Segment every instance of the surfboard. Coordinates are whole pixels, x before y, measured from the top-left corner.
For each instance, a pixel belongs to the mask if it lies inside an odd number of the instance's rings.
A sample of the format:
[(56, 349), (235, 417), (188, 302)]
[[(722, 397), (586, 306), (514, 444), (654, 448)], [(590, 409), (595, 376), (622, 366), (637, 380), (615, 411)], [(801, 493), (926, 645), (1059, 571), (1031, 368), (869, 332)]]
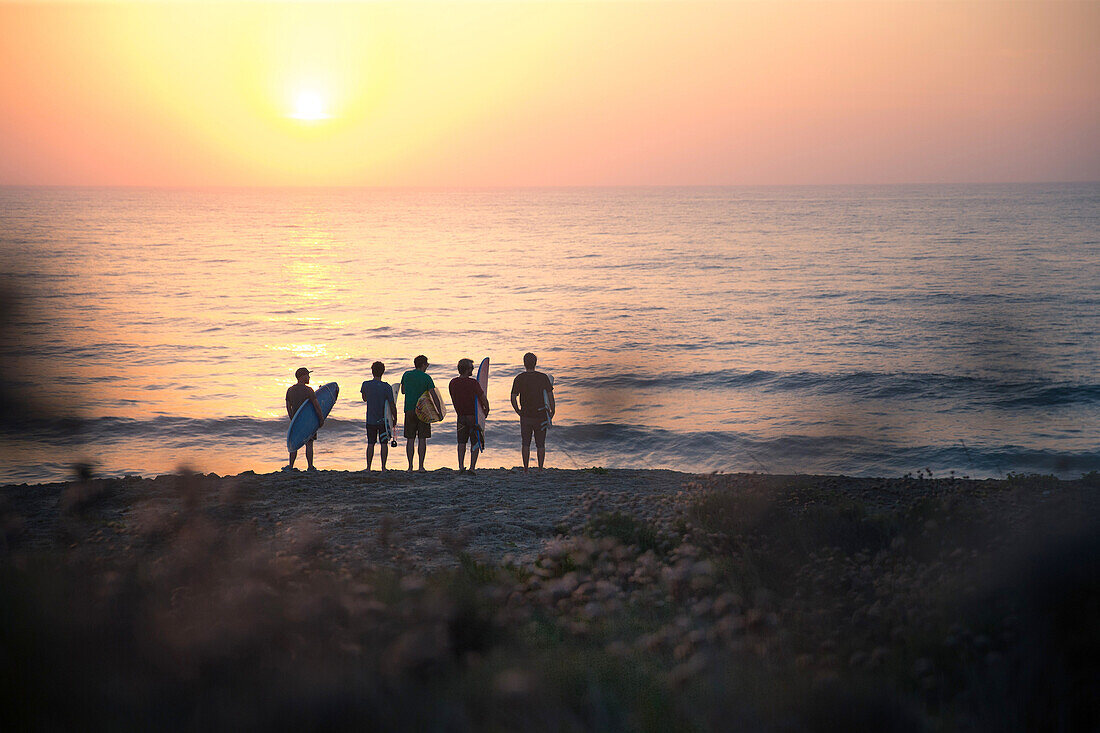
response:
[[(390, 441), (392, 447), (397, 447), (396, 434), (396, 415), (391, 412), (390, 406), (387, 402), (384, 409), (385, 434), (379, 437), (381, 441)], [(396, 408), (397, 399), (400, 389), (400, 383), (390, 385), (394, 398), (394, 405)]]
[(384, 415), (383, 422), (384, 426), (378, 437), (380, 442), (384, 443), (389, 441), (393, 438), (394, 432), (394, 419), (388, 401), (384, 403), (383, 411)]
[[(446, 415), (446, 405), (438, 388), (433, 388), (428, 390), (421, 396), (416, 405), (415, 410), (416, 415), (422, 422), (433, 423), (441, 421)], [(438, 400), (441, 410), (437, 410), (436, 406), (430, 395), (434, 393)]]
[[(297, 410), (290, 423), (287, 433), (287, 447), (289, 452), (295, 451), (302, 447), (317, 430), (320, 422), (311, 402), (307, 400)], [(338, 397), (339, 387), (336, 382), (324, 384), (315, 391), (316, 398), (325, 418), (329, 415)]]
[[(543, 390), (543, 394), (544, 404), (542, 409), (545, 413), (545, 419), (541, 426), (542, 430), (545, 430), (552, 426), (552, 421), (550, 409), (550, 396), (548, 390)], [(546, 374), (552, 387), (554, 383), (554, 378), (551, 374)]]
[[(485, 438), (484, 431), (487, 415), (479, 400), (477, 407), (477, 421), (478, 427), (477, 442), (478, 450), (483, 451), (485, 447)], [(487, 396), (487, 386), (488, 382), (490, 361), (488, 357), (485, 357), (478, 368), (477, 376), (477, 380)]]

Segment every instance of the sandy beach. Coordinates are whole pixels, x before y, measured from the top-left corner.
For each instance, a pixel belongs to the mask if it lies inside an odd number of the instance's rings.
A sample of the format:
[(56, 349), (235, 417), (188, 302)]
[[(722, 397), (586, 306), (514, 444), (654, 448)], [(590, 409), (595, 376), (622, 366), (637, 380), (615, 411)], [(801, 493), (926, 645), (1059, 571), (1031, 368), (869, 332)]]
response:
[(472, 477), (447, 468), (424, 473), (327, 471), (260, 474), (246, 473), (235, 476), (196, 475), (94, 480), (85, 484), (22, 485), (3, 488), (10, 506), (19, 508), (29, 546), (44, 549), (55, 545), (66, 524), (65, 508), (85, 503), (93, 507), (100, 523), (90, 535), (79, 538), (110, 553), (133, 545), (150, 524), (182, 511), (188, 496), (232, 510), (274, 542), (307, 534), (322, 539), (333, 557), (342, 562), (394, 565), (428, 570), (454, 564), (455, 547), (488, 561), (532, 562), (545, 542), (561, 532), (579, 531), (589, 517), (601, 512), (625, 512), (670, 528), (676, 514), (677, 497), (695, 476), (671, 471), (586, 469), (532, 471), (526, 475), (519, 469), (481, 469)]
[[(131, 548), (150, 527), (182, 512), (190, 501), (219, 508), (257, 529), (260, 535), (277, 542), (307, 535), (323, 542), (332, 557), (344, 563), (375, 564), (427, 570), (454, 565), (456, 548), (487, 562), (531, 563), (551, 538), (582, 533), (587, 521), (601, 514), (621, 513), (652, 525), (661, 532), (674, 532), (696, 501), (718, 486), (728, 489), (795, 484), (832, 492), (876, 512), (893, 511), (944, 495), (1019, 519), (1038, 504), (1054, 501), (1071, 482), (1052, 481), (1052, 487), (1038, 496), (1002, 490), (1006, 483), (995, 480), (770, 476), (760, 474), (700, 475), (669, 471), (590, 468), (577, 470), (555, 469), (525, 473), (518, 469), (481, 469), (472, 477), (447, 468), (423, 473), (327, 471), (259, 474), (248, 472), (233, 476), (188, 473), (147, 478), (133, 477), (38, 485), (12, 485), (1, 488), (7, 508), (17, 514), (22, 547), (40, 550), (86, 543), (106, 554)], [(73, 519), (92, 512), (96, 526), (83, 534)]]
[(103, 724), (183, 729), (202, 719), (214, 729), (282, 725), (382, 726), (390, 729), (663, 730), (721, 729), (732, 709), (747, 730), (826, 730), (1027, 729), (1053, 715), (1086, 727), (1097, 720), (1092, 606), (1097, 599), (1095, 518), (1100, 507), (1100, 482), (1093, 473), (1071, 482), (1038, 475), (993, 480), (694, 474), (660, 470), (481, 470), (475, 478), (445, 469), (421, 474), (340, 472), (139, 477), (0, 487), (0, 601), (8, 619), (0, 641), (15, 650), (29, 696), (16, 696), (5, 714), (14, 722), (96, 720)]

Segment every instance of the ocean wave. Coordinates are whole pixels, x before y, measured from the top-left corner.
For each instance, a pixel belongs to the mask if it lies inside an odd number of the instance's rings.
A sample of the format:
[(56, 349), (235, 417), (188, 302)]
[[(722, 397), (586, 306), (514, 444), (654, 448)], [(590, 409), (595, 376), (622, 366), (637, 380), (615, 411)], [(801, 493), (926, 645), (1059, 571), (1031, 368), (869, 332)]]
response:
[(844, 395), (856, 399), (881, 400), (943, 400), (955, 403), (961, 408), (976, 406), (1006, 408), (1041, 407), (1100, 404), (1100, 384), (1033, 379), (1008, 380), (947, 374), (906, 372), (889, 373), (865, 371), (833, 373), (804, 371), (736, 370), (715, 370), (690, 373), (667, 373), (648, 375), (614, 373), (568, 381), (572, 386), (587, 389), (638, 390), (700, 389), (715, 390), (756, 390), (762, 392), (803, 392), (820, 395)]
[[(1069, 479), (1100, 468), (1100, 450), (1055, 450), (1036, 444), (969, 444), (963, 440), (945, 438), (943, 442), (910, 442), (881, 433), (808, 435), (796, 434), (764, 435), (728, 430), (679, 431), (653, 426), (612, 422), (554, 425), (547, 443), (552, 466), (581, 468), (592, 465), (620, 468), (661, 468), (695, 472), (740, 472), (836, 474), (859, 476), (900, 476), (928, 468), (937, 476), (999, 477), (1011, 472), (1055, 474)], [(231, 464), (234, 471), (260, 470), (284, 457), (285, 418), (228, 417), (202, 419), (162, 415), (143, 419), (109, 417), (52, 423), (41, 421), (19, 432), (17, 442), (31, 447), (31, 451), (9, 453), (0, 474), (2, 481), (63, 480), (71, 475), (74, 457), (111, 447), (117, 452), (111, 471), (122, 470), (115, 462), (123, 459), (134, 473), (152, 474), (176, 469), (176, 465), (155, 465), (166, 456), (182, 465), (216, 453), (222, 465)], [(359, 457), (366, 440), (361, 421), (328, 418), (320, 438), (327, 460), (346, 463)], [(519, 430), (514, 421), (491, 425), (483, 465), (515, 465), (519, 457)], [(437, 426), (429, 453), (437, 460), (453, 459), (453, 422), (447, 421)]]
[(928, 468), (938, 477), (953, 473), (975, 477), (997, 477), (1011, 472), (1054, 474), (1069, 478), (1100, 469), (1100, 451), (1059, 451), (1029, 446), (1007, 445), (967, 445), (963, 440), (939, 444), (908, 444), (879, 436), (835, 435), (816, 436), (800, 435), (761, 436), (733, 431), (678, 432), (612, 423), (554, 427), (552, 446), (578, 458), (604, 461), (604, 465), (618, 467), (678, 468), (693, 471), (843, 474), (861, 476), (898, 476)]
[[(68, 444), (93, 443), (102, 440), (122, 440), (137, 439), (202, 444), (220, 440), (238, 440), (255, 441), (273, 439), (286, 433), (288, 423), (286, 418), (238, 417), (199, 418), (161, 415), (143, 419), (138, 419), (109, 416), (82, 419), (72, 418), (53, 420), (32, 418), (10, 421), (7, 427), (8, 436), (15, 436), (23, 440), (57, 442)], [(349, 435), (362, 432), (362, 422), (329, 417), (324, 427), (328, 434)]]

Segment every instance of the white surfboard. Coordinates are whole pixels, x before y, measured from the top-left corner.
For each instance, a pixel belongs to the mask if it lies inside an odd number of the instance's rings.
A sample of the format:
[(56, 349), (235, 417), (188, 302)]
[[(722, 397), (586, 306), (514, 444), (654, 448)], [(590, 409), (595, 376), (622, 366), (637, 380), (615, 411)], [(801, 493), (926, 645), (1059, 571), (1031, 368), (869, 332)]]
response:
[[(477, 443), (479, 451), (483, 451), (485, 447), (485, 438), (484, 431), (487, 415), (479, 400), (477, 406), (477, 418), (478, 430)], [(486, 395), (489, 375), (489, 369), (490, 361), (488, 357), (485, 357), (478, 368), (477, 379)]]
[[(388, 400), (384, 405), (383, 409), (384, 413), (384, 425), (385, 423), (384, 434), (379, 438), (383, 442), (391, 442), (396, 447), (395, 421), (396, 417), (391, 410)], [(395, 403), (396, 405), (396, 396)]]
[(391, 443), (391, 447), (397, 447), (397, 406), (398, 395), (400, 391), (400, 383), (390, 385), (393, 393), (393, 412), (389, 408), (387, 404), (385, 411), (387, 427), (388, 439)]
[[(545, 411), (545, 420), (541, 427), (544, 431), (545, 430), (552, 426), (551, 407), (549, 391), (543, 390), (544, 405), (542, 409)], [(554, 383), (554, 378), (551, 374), (546, 374), (552, 387)]]

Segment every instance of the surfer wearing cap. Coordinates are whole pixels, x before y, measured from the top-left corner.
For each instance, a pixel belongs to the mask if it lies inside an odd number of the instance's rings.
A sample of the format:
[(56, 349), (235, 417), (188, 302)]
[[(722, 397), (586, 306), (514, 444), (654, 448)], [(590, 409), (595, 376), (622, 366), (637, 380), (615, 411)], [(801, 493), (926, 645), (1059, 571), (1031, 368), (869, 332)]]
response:
[[(381, 470), (386, 471), (389, 443), (392, 437), (390, 426), (396, 424), (397, 411), (393, 391), (390, 384), (381, 380), (386, 368), (382, 362), (376, 360), (371, 367), (373, 379), (363, 382), (361, 389), (362, 398), (366, 405), (366, 416), (365, 420), (367, 437), (366, 458), (368, 473), (371, 469), (375, 444), (379, 442), (379, 436), (382, 435), (380, 452)], [(387, 423), (387, 414), (391, 419)]]
[(408, 470), (413, 472), (414, 440), (417, 441), (419, 460), (419, 471), (423, 472), (426, 449), (426, 439), (431, 436), (431, 424), (421, 420), (416, 413), (417, 403), (427, 391), (439, 414), (444, 410), (435, 391), (434, 380), (427, 374), (428, 362), (426, 355), (418, 355), (414, 360), (414, 369), (403, 373), (400, 384), (405, 394), (404, 414), (404, 433), (407, 441), (406, 450), (408, 461)]
[[(310, 378), (310, 371), (303, 366), (295, 371), (297, 383), (288, 388), (286, 395), (286, 406), (289, 418), (293, 419), (300, 406), (307, 401), (311, 402), (319, 421), (318, 428), (324, 425), (325, 419), (323, 412), (316, 398), (314, 390), (308, 385)], [(313, 463), (314, 455), (314, 442), (317, 436), (316, 431), (305, 443), (307, 470), (316, 470)], [(294, 465), (297, 455), (297, 450), (289, 452), (289, 463), (281, 470), (288, 471), (294, 470)]]
[(533, 436), (536, 444), (538, 469), (542, 470), (544, 466), (546, 432), (554, 415), (556, 408), (553, 392), (553, 383), (549, 376), (535, 370), (537, 359), (535, 353), (527, 352), (522, 359), (526, 370), (515, 377), (511, 392), (511, 403), (513, 408), (520, 417), (521, 437), (522, 444), (521, 449), (524, 471), (528, 472), (530, 455), (530, 444)]
[(479, 400), (487, 416), (489, 412), (489, 404), (484, 390), (479, 382), (472, 377), (473, 361), (468, 358), (462, 358), (457, 365), (459, 376), (449, 382), (449, 391), (456, 414), (458, 446), (457, 450), (460, 473), (466, 473), (465, 465), (466, 443), (470, 442), (470, 465), (469, 474), (474, 475), (479, 452), (479, 438), (478, 433), (480, 429), (477, 412), (477, 405)]

